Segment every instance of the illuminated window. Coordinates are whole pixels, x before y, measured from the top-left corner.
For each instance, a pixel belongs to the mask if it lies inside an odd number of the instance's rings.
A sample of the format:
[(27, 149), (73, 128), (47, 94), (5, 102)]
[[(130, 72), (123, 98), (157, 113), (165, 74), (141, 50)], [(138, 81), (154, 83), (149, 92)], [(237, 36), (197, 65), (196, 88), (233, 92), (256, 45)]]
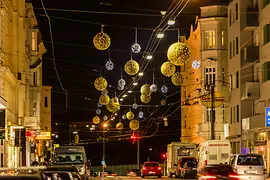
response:
[(205, 68), (205, 84), (213, 84), (211, 83), (215, 84), (215, 82), (216, 76), (215, 78), (216, 71), (215, 67), (207, 67), (209, 68)]
[(31, 43), (32, 51), (37, 51), (37, 31), (32, 31), (31, 34)]
[(221, 44), (223, 50), (224, 48), (224, 31), (222, 31), (221, 34)]
[(216, 47), (216, 35), (215, 31), (205, 31), (205, 47), (203, 48), (208, 49), (215, 49)]

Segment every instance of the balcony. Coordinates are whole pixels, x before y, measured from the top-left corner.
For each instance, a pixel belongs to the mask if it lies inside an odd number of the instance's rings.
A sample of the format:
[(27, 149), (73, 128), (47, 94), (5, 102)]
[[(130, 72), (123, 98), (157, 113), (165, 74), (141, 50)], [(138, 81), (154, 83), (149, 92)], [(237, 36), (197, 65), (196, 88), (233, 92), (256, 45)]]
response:
[(251, 129), (253, 129), (265, 127), (265, 120), (264, 115), (254, 115), (256, 116), (252, 116), (247, 118), (242, 119), (242, 127), (243, 131), (247, 131)]
[[(199, 124), (198, 129), (198, 131), (199, 133), (204, 132), (210, 132), (211, 130), (211, 126), (210, 122), (208, 123), (203, 123)], [(215, 123), (215, 132), (224, 132), (224, 123)]]
[(258, 82), (247, 82), (242, 85), (241, 86), (241, 99), (242, 101), (247, 100), (249, 101), (258, 99), (260, 96), (260, 83)]
[(248, 65), (250, 63), (252, 63), (258, 60), (259, 58), (259, 46), (247, 46), (241, 49), (241, 66)]
[(258, 8), (257, 6), (253, 7), (248, 7), (244, 13), (242, 13), (241, 18), (240, 25), (241, 31), (251, 31), (255, 29), (255, 28), (259, 26), (259, 22), (258, 18), (259, 13)]

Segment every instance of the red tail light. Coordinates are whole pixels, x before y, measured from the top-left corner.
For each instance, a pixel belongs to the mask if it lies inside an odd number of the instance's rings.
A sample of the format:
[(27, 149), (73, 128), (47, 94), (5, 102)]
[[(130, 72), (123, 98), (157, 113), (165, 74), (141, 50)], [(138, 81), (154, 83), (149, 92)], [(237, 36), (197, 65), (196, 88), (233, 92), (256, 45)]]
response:
[(205, 160), (204, 163), (204, 165), (207, 165), (207, 160)]
[(161, 167), (158, 167), (158, 170), (161, 170)]
[(146, 167), (143, 167), (143, 170), (146, 170)]

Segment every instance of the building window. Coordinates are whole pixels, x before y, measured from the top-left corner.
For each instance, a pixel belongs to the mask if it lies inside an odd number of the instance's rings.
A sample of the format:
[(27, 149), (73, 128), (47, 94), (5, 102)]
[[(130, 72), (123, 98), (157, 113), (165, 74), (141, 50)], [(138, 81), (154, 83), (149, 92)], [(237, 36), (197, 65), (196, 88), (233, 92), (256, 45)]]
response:
[(215, 49), (216, 47), (216, 35), (215, 31), (205, 31), (205, 45), (204, 49)]
[(34, 86), (38, 84), (35, 83), (38, 83), (36, 82), (37, 78), (37, 76), (36, 78), (37, 74), (36, 72), (33, 72), (33, 84)]
[(231, 8), (229, 11), (229, 26), (231, 26), (232, 22), (232, 17)]
[(221, 46), (223, 50), (224, 48), (224, 31), (222, 31), (221, 34)]
[(239, 105), (237, 105), (236, 108), (236, 120), (238, 123), (240, 118), (239, 117)]
[(233, 40), (233, 45), (232, 49), (233, 49), (232, 55), (234, 58), (235, 54), (235, 40)]
[(236, 20), (238, 20), (238, 3), (236, 3), (235, 6), (235, 11), (236, 15), (235, 16)]
[(230, 47), (230, 58), (232, 58), (232, 42), (230, 42), (229, 47), (230, 45), (229, 49)]
[(236, 74), (236, 88), (239, 88), (239, 71), (237, 71)]
[(33, 114), (32, 112), (33, 116), (36, 116), (36, 112), (37, 108), (36, 110), (37, 106), (37, 102), (34, 102), (33, 105)]
[(32, 51), (37, 51), (37, 31), (32, 31), (31, 34), (31, 43)]
[(263, 64), (263, 82), (265, 82), (269, 80), (270, 80), (270, 61), (269, 61)]
[(44, 106), (47, 107), (48, 107), (48, 97), (45, 97), (44, 102)]
[(232, 113), (232, 107), (230, 107), (230, 124), (234, 123), (233, 122), (233, 118), (232, 115), (233, 111)]
[(240, 38), (236, 37), (236, 48), (235, 46), (236, 50), (236, 54), (238, 54), (239, 48), (239, 39)]
[(262, 0), (262, 9), (266, 7), (270, 2), (270, 0)]
[[(206, 117), (207, 122), (211, 122), (212, 111), (211, 108), (208, 108), (207, 111), (207, 119)], [(214, 108), (213, 111), (214, 115), (216, 113), (215, 109)], [(214, 121), (215, 123), (215, 118)], [(216, 116), (214, 116), (214, 117), (215, 117)]]
[(209, 68), (205, 68), (205, 84), (213, 84), (211, 83), (215, 84), (215, 76), (216, 72), (215, 71), (215, 67), (207, 67)]
[(267, 44), (270, 40), (270, 24), (266, 24), (264, 27), (264, 44)]

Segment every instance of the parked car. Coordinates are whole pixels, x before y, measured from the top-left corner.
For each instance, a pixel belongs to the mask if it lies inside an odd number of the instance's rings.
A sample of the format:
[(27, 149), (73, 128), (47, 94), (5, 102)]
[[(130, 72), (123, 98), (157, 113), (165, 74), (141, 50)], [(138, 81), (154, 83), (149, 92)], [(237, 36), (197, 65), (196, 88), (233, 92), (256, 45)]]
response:
[(177, 169), (176, 176), (180, 178), (181, 176), (181, 172), (182, 172), (184, 167), (183, 167), (186, 162), (190, 161), (197, 162), (197, 159), (194, 157), (181, 157), (178, 162), (178, 163)]
[(262, 155), (258, 154), (235, 154), (232, 159), (231, 164), (237, 174), (243, 178), (241, 179), (258, 180), (264, 180), (266, 177), (266, 168), (265, 161)]
[(204, 168), (198, 170), (198, 180), (240, 180), (239, 176), (235, 173), (232, 167), (233, 166), (231, 166), (227, 164), (217, 164), (215, 165), (207, 165), (203, 167)]
[(161, 178), (162, 174), (161, 168), (158, 162), (157, 162), (151, 161), (153, 162), (145, 162), (142, 168), (141, 173), (141, 177), (144, 178), (146, 176), (158, 176), (158, 178)]

